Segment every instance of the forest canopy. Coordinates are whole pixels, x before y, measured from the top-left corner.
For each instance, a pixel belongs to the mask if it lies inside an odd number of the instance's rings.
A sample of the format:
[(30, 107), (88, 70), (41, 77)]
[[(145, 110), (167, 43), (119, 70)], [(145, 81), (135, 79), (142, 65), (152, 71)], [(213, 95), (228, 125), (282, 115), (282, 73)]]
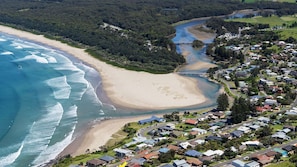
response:
[(2, 0), (0, 4), (0, 22), (20, 29), (29, 30), (35, 33), (41, 33), (49, 37), (53, 38), (77, 45), (82, 44), (94, 56), (109, 63), (122, 67), (135, 70), (141, 70), (156, 73), (166, 73), (171, 72), (178, 66), (185, 63), (185, 59), (181, 55), (176, 53), (175, 46), (171, 40), (172, 36), (175, 32), (174, 27), (170, 25), (179, 21), (200, 17), (229, 14), (234, 11), (248, 8), (251, 9), (276, 9), (280, 14), (291, 13), (297, 11), (296, 5), (284, 3), (276, 4), (272, 2), (244, 3), (237, 0), (164, 0), (68, 0)]

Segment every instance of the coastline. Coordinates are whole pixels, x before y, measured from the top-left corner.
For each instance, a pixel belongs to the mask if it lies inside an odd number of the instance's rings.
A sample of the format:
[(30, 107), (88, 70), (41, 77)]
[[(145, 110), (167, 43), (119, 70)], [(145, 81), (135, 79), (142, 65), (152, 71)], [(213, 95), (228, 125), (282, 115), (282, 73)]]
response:
[(64, 156), (70, 154), (71, 156), (75, 156), (82, 155), (88, 153), (87, 150), (90, 152), (94, 152), (99, 150), (100, 146), (104, 146), (109, 140), (113, 138), (112, 135), (114, 134), (123, 128), (125, 124), (133, 122), (138, 122), (139, 120), (146, 119), (151, 117), (151, 115), (143, 115), (141, 116), (137, 116), (121, 118), (114, 118), (103, 120), (99, 122), (95, 123), (88, 128), (84, 133), (79, 136), (69, 145), (66, 148), (59, 156)]
[(165, 74), (153, 74), (142, 72), (131, 71), (112, 66), (91, 56), (82, 49), (73, 47), (59, 41), (46, 38), (42, 35), (38, 35), (1, 25), (0, 28), (0, 32), (12, 35), (33, 41), (53, 47), (65, 52), (75, 57), (88, 64), (97, 70), (102, 78), (103, 85), (103, 89), (106, 93), (108, 98), (117, 106), (136, 109), (147, 110), (167, 109), (197, 105), (206, 101), (205, 97), (197, 87), (197, 82), (193, 79), (181, 76), (175, 73)]

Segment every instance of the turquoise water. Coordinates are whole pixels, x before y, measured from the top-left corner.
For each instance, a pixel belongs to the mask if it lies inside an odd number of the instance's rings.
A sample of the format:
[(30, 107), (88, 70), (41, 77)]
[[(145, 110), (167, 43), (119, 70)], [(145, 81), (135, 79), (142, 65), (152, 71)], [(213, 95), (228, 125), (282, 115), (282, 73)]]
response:
[[(75, 137), (78, 133), (94, 120), (99, 120), (105, 117), (114, 117), (161, 113), (176, 111), (181, 111), (191, 109), (197, 109), (214, 106), (220, 86), (202, 77), (195, 77), (198, 81), (197, 85), (202, 91), (208, 101), (200, 105), (184, 108), (155, 111), (140, 111), (116, 108), (105, 100), (105, 96), (101, 86), (101, 79), (99, 75), (95, 70), (69, 55), (56, 49), (45, 46), (4, 34), (0, 34), (0, 116), (0, 167), (5, 166), (17, 167), (32, 166), (39, 166), (56, 157)], [(177, 33), (173, 41), (177, 42), (180, 40), (194, 40), (193, 36), (187, 32), (186, 27), (199, 23), (193, 22), (185, 24), (176, 27)], [(205, 54), (205, 47), (199, 51), (189, 47), (192, 57), (190, 63), (194, 63), (198, 61), (210, 61)]]
[(0, 166), (20, 166), (39, 165), (55, 157), (59, 153), (72, 141), (75, 129), (79, 128), (92, 119), (104, 116), (105, 112), (114, 111), (113, 107), (107, 104), (103, 104), (97, 97), (95, 90), (101, 81), (99, 75), (94, 69), (87, 66), (64, 53), (51, 48), (40, 45), (2, 34), (0, 36), (0, 93), (0, 161)]

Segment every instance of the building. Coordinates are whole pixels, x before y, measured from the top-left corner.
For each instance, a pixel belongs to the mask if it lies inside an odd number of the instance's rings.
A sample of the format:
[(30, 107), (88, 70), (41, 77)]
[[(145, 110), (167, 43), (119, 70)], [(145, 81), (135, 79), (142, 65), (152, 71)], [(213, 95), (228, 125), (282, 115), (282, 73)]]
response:
[(258, 162), (254, 161), (247, 163), (243, 166), (246, 167), (260, 167), (260, 164)]
[(283, 157), (288, 157), (288, 152), (282, 149), (278, 148), (274, 148), (273, 151), (274, 151), (281, 154)]
[(191, 131), (193, 131), (197, 132), (197, 136), (198, 135), (206, 134), (207, 132), (208, 131), (200, 128), (192, 128)]
[(195, 158), (188, 158), (187, 161), (187, 163), (193, 166), (197, 167), (201, 167), (203, 165), (203, 161), (202, 163), (199, 159)]
[(114, 159), (116, 158), (106, 155), (98, 159), (105, 161), (107, 163), (112, 163), (116, 160)]
[(234, 130), (236, 131), (231, 132), (231, 136), (234, 138), (239, 138), (243, 136), (244, 132), (239, 130)]
[(198, 121), (199, 120), (191, 119), (186, 119), (185, 124), (193, 125), (197, 125)]
[(244, 167), (245, 166), (245, 162), (242, 161), (237, 159), (237, 160), (232, 161), (231, 164), (232, 165), (235, 167)]
[(164, 122), (166, 121), (162, 118), (161, 118), (154, 116), (150, 117), (152, 118), (145, 119), (138, 121), (139, 124), (143, 124), (155, 122)]
[(195, 150), (187, 150), (185, 153), (186, 156), (194, 157), (198, 157), (202, 156), (202, 153), (199, 152)]
[(129, 157), (133, 156), (133, 152), (131, 150), (127, 149), (116, 148), (112, 151), (115, 151), (117, 157), (120, 158)]
[(174, 160), (173, 162), (173, 166), (176, 167), (191, 167), (191, 165), (186, 162), (187, 161), (183, 159), (181, 160)]
[(87, 160), (86, 165), (89, 167), (97, 167), (102, 166), (107, 164), (105, 161), (97, 159), (93, 159), (88, 161)]
[(260, 154), (260, 155), (255, 156), (251, 158), (253, 160), (259, 162), (262, 166), (268, 164), (273, 161), (274, 158), (268, 156), (264, 154)]

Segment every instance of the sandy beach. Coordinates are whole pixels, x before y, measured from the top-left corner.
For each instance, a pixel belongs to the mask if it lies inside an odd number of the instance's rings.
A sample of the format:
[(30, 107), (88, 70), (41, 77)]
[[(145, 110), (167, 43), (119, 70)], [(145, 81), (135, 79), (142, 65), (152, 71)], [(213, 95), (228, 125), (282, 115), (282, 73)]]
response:
[(81, 155), (86, 153), (88, 148), (89, 152), (93, 152), (100, 149), (99, 148), (99, 147), (105, 145), (111, 138), (112, 140), (112, 135), (119, 131), (124, 125), (130, 122), (137, 122), (140, 120), (149, 118), (152, 116), (148, 115), (147, 116), (143, 115), (145, 116), (130, 117), (124, 118), (120, 118), (105, 120), (99, 123), (93, 125), (86, 133), (81, 136), (67, 147), (61, 154), (61, 155), (65, 155), (70, 154), (73, 156)]
[(174, 73), (168, 74), (152, 74), (144, 72), (139, 72), (131, 71), (109, 65), (91, 56), (83, 50), (85, 49), (75, 48), (55, 40), (48, 39), (41, 35), (37, 35), (23, 31), (4, 26), (0, 26), (0, 32), (2, 32), (48, 45), (68, 53), (87, 63), (96, 69), (101, 75), (103, 83), (103, 88), (110, 100), (116, 105), (130, 108), (143, 109), (161, 109), (181, 107), (196, 105), (202, 103), (206, 100), (205, 98), (198, 89), (196, 85), (196, 81), (192, 79), (184, 77)]
[[(112, 66), (96, 59), (88, 54), (83, 49), (72, 47), (64, 43), (46, 38), (42, 35), (38, 35), (4, 26), (0, 26), (0, 32), (1, 32), (47, 45), (65, 52), (76, 57), (82, 61), (85, 62), (95, 68), (101, 75), (103, 84), (103, 89), (111, 101), (117, 105), (129, 108), (144, 109), (160, 109), (182, 107), (196, 105), (204, 102), (206, 99), (197, 88), (197, 81), (193, 79), (187, 78), (174, 73), (168, 74), (152, 74), (144, 72), (135, 72)], [(127, 122), (135, 122), (141, 119), (151, 117), (149, 116), (106, 120), (94, 125), (83, 135), (78, 138), (63, 152), (68, 154), (77, 155), (85, 153), (86, 149), (92, 150), (96, 150), (110, 139), (112, 135), (123, 127)]]

